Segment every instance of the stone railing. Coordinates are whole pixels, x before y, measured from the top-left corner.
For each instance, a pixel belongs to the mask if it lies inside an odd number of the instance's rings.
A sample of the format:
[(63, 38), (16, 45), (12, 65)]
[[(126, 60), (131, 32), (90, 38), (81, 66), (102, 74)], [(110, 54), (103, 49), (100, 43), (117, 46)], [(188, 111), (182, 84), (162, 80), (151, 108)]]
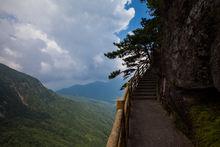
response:
[(110, 136), (109, 137), (106, 147), (126, 147), (126, 141), (129, 136), (129, 120), (131, 100), (131, 95), (133, 91), (137, 86), (139, 81), (143, 76), (146, 72), (148, 68), (148, 65), (146, 64), (142, 64), (138, 66), (136, 71), (134, 75), (129, 81), (127, 86), (125, 90), (125, 93), (123, 99), (121, 99), (117, 100), (115, 119)]

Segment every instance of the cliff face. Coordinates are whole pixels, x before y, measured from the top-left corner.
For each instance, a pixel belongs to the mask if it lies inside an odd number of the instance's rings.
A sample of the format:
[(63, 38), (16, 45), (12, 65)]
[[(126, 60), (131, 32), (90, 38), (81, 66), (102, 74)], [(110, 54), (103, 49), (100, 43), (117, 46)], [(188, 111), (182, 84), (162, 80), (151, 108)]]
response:
[(167, 81), (177, 87), (185, 89), (202, 89), (207, 88), (214, 87), (220, 91), (220, 0), (175, 0), (173, 1), (164, 1), (165, 6), (164, 9), (164, 14), (162, 22), (164, 22), (163, 27), (162, 58), (163, 57), (162, 63), (164, 68), (163, 71), (166, 76)]
[(161, 9), (162, 39), (160, 54), (160, 72), (161, 78), (160, 83), (161, 87), (160, 88), (161, 100), (174, 115), (179, 124), (180, 128), (192, 138), (194, 143), (198, 146), (220, 146), (220, 140), (219, 129), (220, 123), (220, 111), (219, 107), (220, 103), (220, 0), (162, 0), (163, 4)]

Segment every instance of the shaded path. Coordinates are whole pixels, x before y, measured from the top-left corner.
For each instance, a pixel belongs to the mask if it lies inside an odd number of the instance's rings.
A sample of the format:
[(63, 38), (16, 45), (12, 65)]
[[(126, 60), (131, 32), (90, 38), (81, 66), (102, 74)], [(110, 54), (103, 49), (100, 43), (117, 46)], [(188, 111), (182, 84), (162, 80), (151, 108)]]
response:
[(128, 147), (190, 147), (192, 146), (190, 142), (180, 131), (176, 129), (171, 119), (167, 114), (166, 112), (159, 103), (155, 100), (137, 100), (132, 102), (132, 108), (130, 118), (130, 136), (128, 142)]
[(132, 97), (131, 105), (131, 109), (129, 121), (129, 136), (127, 144), (128, 147), (191, 147), (193, 146), (189, 140), (180, 131), (176, 129), (174, 124), (171, 119), (158, 101), (156, 101), (156, 79), (149, 75), (145, 75), (143, 79), (142, 79)]

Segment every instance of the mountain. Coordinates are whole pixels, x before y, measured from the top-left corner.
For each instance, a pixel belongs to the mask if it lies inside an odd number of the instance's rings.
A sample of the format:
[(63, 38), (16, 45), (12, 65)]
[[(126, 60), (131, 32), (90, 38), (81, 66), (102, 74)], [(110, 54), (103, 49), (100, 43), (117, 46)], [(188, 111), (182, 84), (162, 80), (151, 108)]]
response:
[(72, 96), (76, 96), (87, 97), (92, 98), (97, 100), (108, 101), (112, 102), (113, 101), (118, 97), (122, 96), (123, 95), (123, 91), (120, 90), (121, 86), (123, 81), (118, 79), (114, 80), (113, 80), (106, 82), (95, 82), (84, 85), (74, 85), (68, 88), (65, 88), (57, 91), (57, 93), (64, 95)]
[(103, 103), (96, 101), (81, 101), (77, 98), (72, 100), (60, 96), (44, 87), (38, 80), (30, 76), (12, 69), (0, 63), (0, 142), (1, 146), (29, 146), (33, 147), (46, 146), (67, 147), (71, 146), (78, 147), (100, 147), (105, 146), (112, 124), (113, 118), (113, 106), (107, 103)]

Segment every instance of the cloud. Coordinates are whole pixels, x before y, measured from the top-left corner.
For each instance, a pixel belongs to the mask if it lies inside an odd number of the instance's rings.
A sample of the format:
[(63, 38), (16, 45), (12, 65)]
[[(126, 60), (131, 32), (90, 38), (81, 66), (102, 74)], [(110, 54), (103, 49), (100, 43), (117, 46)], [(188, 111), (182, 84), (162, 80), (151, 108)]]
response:
[(101, 52), (100, 54), (98, 54), (94, 57), (93, 58), (95, 66), (97, 67), (102, 64), (103, 64), (104, 60), (103, 55)]
[(130, 0), (96, 0), (90, 1), (86, 0), (74, 1), (44, 0), (21, 0), (23, 1), (12, 0), (2, 1), (0, 7), (0, 62), (6, 64), (11, 67), (32, 75), (38, 78), (46, 85), (50, 88), (59, 88), (78, 83), (85, 83), (105, 79), (108, 73), (118, 67), (118, 61), (113, 62), (106, 59), (103, 54), (114, 49), (113, 42), (120, 40), (115, 34), (126, 29), (130, 21), (134, 16), (135, 12), (133, 8), (125, 9), (125, 5), (130, 3)]
[[(51, 60), (47, 62), (49, 63), (41, 62), (41, 67), (43, 68), (47, 67), (45, 66), (42, 67), (42, 65), (46, 65), (46, 64), (52, 68), (61, 70), (65, 70), (64, 71), (69, 69), (69, 67), (75, 67), (76, 65), (72, 58), (70, 56), (68, 51), (60, 47), (55, 40), (52, 40), (48, 38), (47, 34), (39, 30), (38, 30), (31, 25), (30, 24), (24, 25), (19, 25), (21, 24), (15, 26), (15, 37), (25, 41), (26, 42), (28, 42), (30, 40), (38, 40), (42, 41), (45, 45), (44, 47), (40, 48), (38, 48), (39, 51), (38, 56), (40, 53), (42, 57), (43, 56), (48, 57), (43, 60), (47, 60), (49, 59)], [(52, 70), (47, 70), (50, 71)]]

